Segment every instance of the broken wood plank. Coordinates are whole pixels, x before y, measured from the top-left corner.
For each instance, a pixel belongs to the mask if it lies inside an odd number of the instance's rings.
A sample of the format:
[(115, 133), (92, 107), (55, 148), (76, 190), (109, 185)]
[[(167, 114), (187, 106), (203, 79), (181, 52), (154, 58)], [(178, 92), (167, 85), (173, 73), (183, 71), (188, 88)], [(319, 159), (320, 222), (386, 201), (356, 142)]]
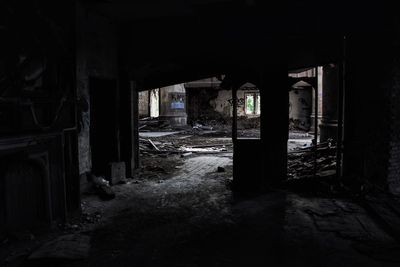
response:
[(194, 135), (185, 135), (187, 136), (178, 137), (178, 139), (183, 140), (181, 139), (186, 139), (193, 136)]
[(153, 119), (150, 117), (147, 117), (139, 119), (141, 121), (145, 121)]
[(233, 145), (231, 144), (210, 144), (208, 145), (199, 145), (189, 146), (192, 148), (200, 148), (215, 147), (222, 146)]
[(152, 146), (152, 147), (158, 151), (161, 150), (153, 143), (154, 142), (150, 140), (152, 139), (148, 139), (148, 141)]
[(193, 152), (189, 152), (181, 154), (181, 157), (187, 157), (193, 154)]

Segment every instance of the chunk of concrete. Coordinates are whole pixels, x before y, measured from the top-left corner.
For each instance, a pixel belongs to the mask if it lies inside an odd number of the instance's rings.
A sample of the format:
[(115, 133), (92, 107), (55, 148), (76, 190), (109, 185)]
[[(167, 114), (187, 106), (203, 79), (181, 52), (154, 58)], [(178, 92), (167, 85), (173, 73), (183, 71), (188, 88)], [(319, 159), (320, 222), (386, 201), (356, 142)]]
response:
[(117, 184), (125, 180), (126, 178), (126, 171), (125, 162), (111, 162), (110, 165), (110, 184), (113, 185)]

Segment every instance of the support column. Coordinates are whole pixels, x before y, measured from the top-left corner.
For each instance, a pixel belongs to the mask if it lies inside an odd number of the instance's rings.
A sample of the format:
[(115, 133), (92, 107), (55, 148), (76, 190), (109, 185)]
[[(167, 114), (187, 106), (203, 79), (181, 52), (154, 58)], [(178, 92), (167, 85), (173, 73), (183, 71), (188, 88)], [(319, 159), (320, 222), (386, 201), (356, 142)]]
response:
[(129, 81), (126, 75), (122, 75), (121, 82), (121, 93), (120, 120), (121, 160), (125, 162), (126, 168), (126, 177), (133, 177), (135, 171), (139, 166), (139, 147), (138, 143), (139, 139), (138, 134), (138, 94), (136, 86), (136, 83)]
[(396, 182), (391, 181), (390, 174), (392, 172), (390, 164), (391, 151), (393, 144), (393, 115), (391, 109), (399, 104), (390, 105), (395, 93), (396, 83), (393, 65), (398, 49), (393, 49), (391, 39), (384, 36), (377, 36), (373, 40), (366, 36), (355, 36), (346, 38), (346, 71), (345, 80), (346, 84), (345, 99), (343, 155), (343, 180), (349, 182), (357, 182), (355, 179), (366, 180), (382, 188), (390, 188), (395, 183), (400, 184), (400, 179), (396, 178)]
[(288, 136), (289, 114), (289, 94), (286, 87), (287, 83), (287, 71), (286, 66), (275, 65), (275, 68), (264, 73), (260, 87), (261, 101), (261, 135), (264, 176), (264, 181), (270, 184), (277, 184), (286, 179), (287, 171), (287, 146)]
[(169, 121), (172, 126), (183, 126), (187, 124), (186, 103), (186, 91), (183, 84), (178, 84), (171, 86), (160, 88), (160, 119), (164, 119)]
[(232, 98), (233, 106), (232, 104), (233, 109), (232, 120), (232, 138), (233, 142), (235, 142), (237, 138), (237, 88), (235, 87), (236, 88), (231, 88), (232, 92)]
[[(308, 76), (307, 83), (311, 84), (313, 88), (312, 93), (312, 100), (311, 117), (310, 115), (311, 123), (310, 132), (315, 132), (315, 117), (316, 111), (315, 106), (318, 106), (318, 110), (317, 114), (318, 124), (319, 126), (321, 124), (322, 114), (322, 71), (323, 73), (322, 67), (317, 67), (313, 69), (312, 70), (312, 76)], [(318, 98), (317, 101), (315, 100), (316, 96)], [(318, 87), (318, 91), (314, 89)], [(315, 104), (318, 102), (318, 105)]]
[(323, 88), (322, 97), (323, 97), (322, 102), (323, 107), (322, 110), (322, 120), (320, 126), (320, 142), (325, 142), (330, 138), (336, 141), (337, 140), (338, 118), (338, 103), (339, 81), (339, 72), (337, 64), (330, 64), (323, 66), (323, 71), (322, 84)]

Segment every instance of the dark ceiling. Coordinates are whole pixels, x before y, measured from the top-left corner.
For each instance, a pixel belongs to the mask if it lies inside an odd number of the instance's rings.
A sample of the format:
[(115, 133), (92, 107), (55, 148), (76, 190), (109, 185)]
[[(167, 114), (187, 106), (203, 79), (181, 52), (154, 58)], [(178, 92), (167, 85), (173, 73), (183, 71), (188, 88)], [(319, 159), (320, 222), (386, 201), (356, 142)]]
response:
[(356, 34), (373, 35), (393, 31), (390, 27), (393, 18), (391, 8), (365, 2), (352, 5), (345, 1), (288, 0), (284, 1), (238, 0), (138, 0), (129, 2), (120, 0), (105, 0), (101, 1), (85, 1), (90, 10), (107, 17), (120, 25), (122, 39), (126, 52), (126, 67), (133, 79), (141, 81), (145, 87), (159, 86), (161, 84), (193, 80), (218, 74), (235, 73), (251, 73), (258, 69), (266, 69), (284, 65), (289, 70), (320, 65), (339, 60), (342, 55), (343, 37)]

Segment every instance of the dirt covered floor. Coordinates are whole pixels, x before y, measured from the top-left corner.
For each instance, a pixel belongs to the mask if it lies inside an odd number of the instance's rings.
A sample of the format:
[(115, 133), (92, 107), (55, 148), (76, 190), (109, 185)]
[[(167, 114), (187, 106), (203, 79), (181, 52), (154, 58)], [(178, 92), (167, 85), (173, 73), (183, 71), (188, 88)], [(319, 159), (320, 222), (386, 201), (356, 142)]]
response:
[(232, 142), (227, 136), (190, 135), (183, 132), (161, 136), (141, 136), (141, 160), (142, 166), (134, 177), (112, 187), (116, 197), (105, 202), (95, 194), (87, 194), (82, 196), (82, 216), (61, 227), (46, 237), (29, 241), (30, 247), (18, 250), (11, 240), (7, 241), (8, 253), (3, 261), (3, 266), (193, 266), (370, 266), (398, 266), (400, 262), (400, 246), (369, 214), (355, 199), (347, 197), (321, 197), (311, 194), (294, 193), (283, 189), (257, 195), (246, 195), (235, 193), (231, 190), (232, 170)]

